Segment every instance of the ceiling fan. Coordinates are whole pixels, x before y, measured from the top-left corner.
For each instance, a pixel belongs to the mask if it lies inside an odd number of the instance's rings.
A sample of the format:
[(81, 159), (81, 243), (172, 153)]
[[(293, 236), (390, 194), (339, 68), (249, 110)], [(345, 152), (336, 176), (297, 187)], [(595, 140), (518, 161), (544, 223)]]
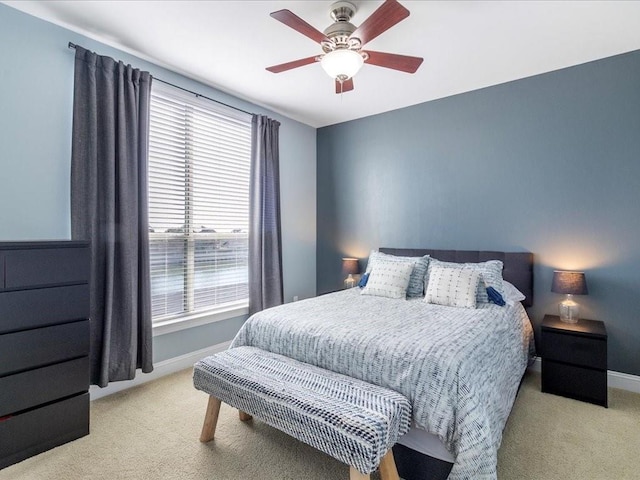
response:
[(373, 51), (361, 50), (364, 45), (409, 16), (410, 12), (396, 0), (386, 0), (383, 4), (376, 10), (357, 28), (349, 22), (357, 9), (351, 2), (339, 1), (331, 5), (330, 16), (335, 22), (321, 32), (290, 11), (285, 9), (270, 13), (272, 17), (320, 44), (325, 53), (269, 67), (268, 71), (278, 73), (313, 63), (319, 62), (328, 75), (335, 80), (336, 94), (354, 90), (353, 77), (365, 63), (410, 73), (416, 73), (424, 58)]

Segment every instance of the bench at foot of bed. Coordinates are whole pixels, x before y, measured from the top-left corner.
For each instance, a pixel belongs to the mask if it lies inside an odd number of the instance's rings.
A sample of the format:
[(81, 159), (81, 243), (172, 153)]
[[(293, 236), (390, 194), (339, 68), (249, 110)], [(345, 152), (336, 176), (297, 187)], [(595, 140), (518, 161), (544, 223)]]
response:
[(407, 398), (396, 392), (253, 347), (240, 347), (225, 351), (197, 362), (194, 367), (194, 386), (210, 396), (200, 440), (206, 443), (214, 438), (220, 405), (222, 401), (240, 410), (240, 420), (247, 421), (252, 416), (349, 465), (351, 480), (367, 480), (371, 472), (379, 467), (382, 480), (398, 480), (398, 476), (391, 448), (400, 436), (407, 432), (410, 426), (411, 408)]

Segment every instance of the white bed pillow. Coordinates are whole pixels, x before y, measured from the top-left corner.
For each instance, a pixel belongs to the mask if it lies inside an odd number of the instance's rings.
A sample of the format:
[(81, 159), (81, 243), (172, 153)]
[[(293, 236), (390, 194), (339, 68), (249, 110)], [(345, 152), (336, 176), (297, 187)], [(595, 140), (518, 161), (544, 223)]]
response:
[(405, 298), (410, 277), (414, 267), (414, 262), (409, 261), (403, 262), (395, 260), (389, 260), (382, 258), (378, 258), (369, 274), (368, 280), (366, 286), (362, 289), (361, 294), (366, 295), (372, 295), (393, 298)]
[(520, 302), (526, 299), (526, 296), (521, 292), (511, 283), (503, 279), (503, 285), (504, 291), (502, 295), (504, 300), (507, 305), (512, 306), (519, 302)]
[(435, 266), (430, 269), (430, 275), (425, 297), (427, 303), (435, 304), (454, 307), (471, 308), (476, 308), (476, 296), (480, 275), (478, 271), (471, 269), (452, 268), (443, 266)]
[(420, 257), (396, 256), (372, 250), (370, 253), (366, 270), (366, 273), (370, 273), (378, 260), (383, 259), (402, 262), (413, 262), (413, 267), (406, 293), (407, 297), (420, 297), (424, 295), (425, 281), (424, 283), (430, 257), (427, 255)]
[(466, 270), (472, 270), (478, 272), (480, 276), (476, 292), (476, 303), (490, 303), (485, 289), (490, 286), (494, 288), (498, 293), (503, 294), (503, 280), (502, 276), (503, 262), (499, 260), (493, 260), (476, 263), (459, 263), (445, 262), (431, 258), (428, 268), (425, 283), (427, 290), (430, 279), (431, 272), (434, 267), (445, 267)]

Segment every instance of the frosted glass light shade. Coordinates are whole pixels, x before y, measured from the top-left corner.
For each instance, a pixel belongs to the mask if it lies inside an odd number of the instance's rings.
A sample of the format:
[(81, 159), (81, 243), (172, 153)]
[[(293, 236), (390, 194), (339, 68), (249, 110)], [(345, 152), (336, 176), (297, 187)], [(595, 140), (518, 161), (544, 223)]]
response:
[(358, 52), (347, 49), (337, 49), (326, 54), (322, 57), (321, 64), (322, 67), (329, 76), (334, 79), (340, 79), (345, 80), (354, 76), (360, 69), (364, 63), (364, 59)]

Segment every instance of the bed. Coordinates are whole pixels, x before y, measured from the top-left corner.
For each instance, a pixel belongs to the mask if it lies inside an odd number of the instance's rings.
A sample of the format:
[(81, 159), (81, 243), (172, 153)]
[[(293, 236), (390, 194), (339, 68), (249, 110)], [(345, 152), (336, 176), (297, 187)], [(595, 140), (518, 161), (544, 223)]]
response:
[(358, 287), (264, 310), (254, 315), (242, 326), (231, 346), (250, 345), (398, 391), (409, 399), (413, 408), (413, 428), (394, 448), (399, 473), (405, 480), (438, 479), (495, 479), (498, 449), (503, 430), (532, 351), (533, 333), (524, 307), (532, 305), (532, 254), (521, 253), (380, 248), (380, 252), (392, 255), (418, 257), (428, 255), (441, 261), (458, 263), (500, 260), (503, 264), (502, 277), (524, 294), (525, 300), (501, 307), (491, 303), (479, 305), (475, 310), (428, 304), (421, 298), (395, 299), (360, 294)]

